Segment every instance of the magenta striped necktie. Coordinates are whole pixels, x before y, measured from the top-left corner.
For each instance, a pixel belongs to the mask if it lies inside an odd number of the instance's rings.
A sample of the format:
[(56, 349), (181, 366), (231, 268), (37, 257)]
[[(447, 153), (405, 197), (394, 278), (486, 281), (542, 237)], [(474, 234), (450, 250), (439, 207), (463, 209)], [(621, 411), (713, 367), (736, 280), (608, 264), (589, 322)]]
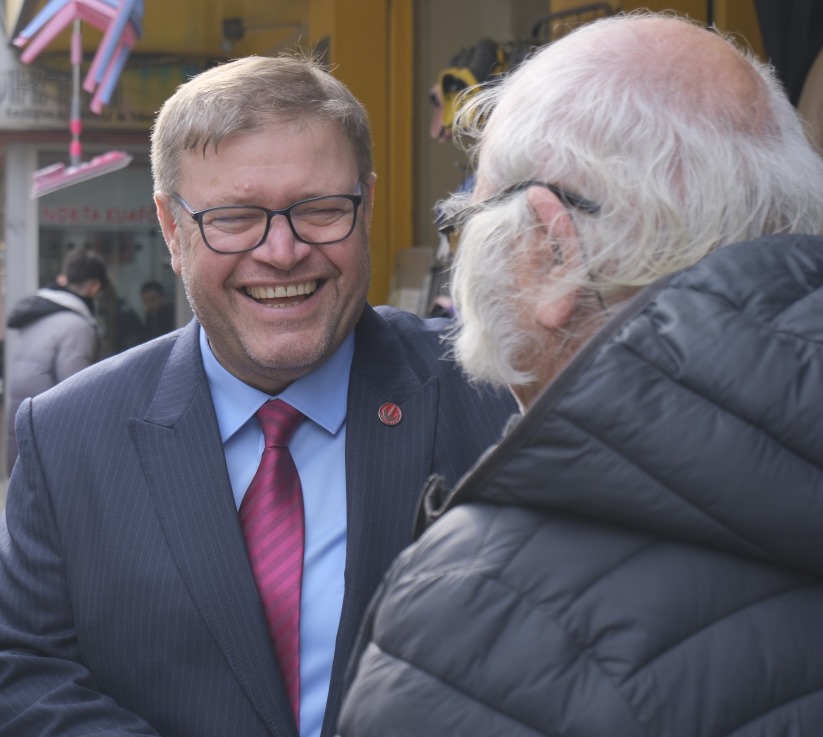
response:
[(249, 556), (272, 639), (298, 726), (300, 697), (299, 642), (299, 628), (304, 539), (304, 520), (302, 490), (297, 470), (287, 445), (303, 416), (299, 411), (279, 399), (266, 402), (256, 413), (264, 434), (265, 447), (258, 469), (241, 503), (239, 514)]

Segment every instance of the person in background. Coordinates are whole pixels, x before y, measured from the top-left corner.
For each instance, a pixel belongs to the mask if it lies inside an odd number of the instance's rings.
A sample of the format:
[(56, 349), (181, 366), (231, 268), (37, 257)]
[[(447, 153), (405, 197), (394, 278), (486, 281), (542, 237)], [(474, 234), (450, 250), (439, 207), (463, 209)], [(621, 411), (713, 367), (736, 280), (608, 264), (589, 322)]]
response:
[(459, 363), (478, 381), (511, 388), (523, 415), (456, 486), (432, 479), (419, 511), (419, 540), (400, 556), (375, 597), (353, 658), (338, 733), (344, 737), (427, 737), (431, 735), (609, 737), (818, 737), (823, 723), (823, 257), (823, 164), (771, 69), (719, 34), (672, 15), (639, 13), (593, 22), (548, 46), (468, 107), (469, 120), (490, 116), (477, 135), (477, 188), (470, 197), (449, 202), (444, 226), (461, 230), (453, 279), (458, 325), (454, 346)]
[(19, 331), (10, 360), (8, 383), (8, 398), (7, 467), (9, 474), (17, 456), (17, 445), (14, 424), (15, 413), (24, 399), (38, 395), (72, 375), (96, 362), (100, 356), (101, 343), (95, 312), (95, 299), (108, 284), (107, 268), (102, 259), (88, 249), (76, 248), (69, 251), (64, 260), (62, 271), (53, 285), (39, 289), (36, 293), (23, 299), (12, 308), (7, 319), (7, 326)]
[(144, 308), (144, 321), (146, 332), (146, 337), (150, 339), (170, 332), (176, 328), (174, 303), (167, 301), (162, 284), (157, 281), (151, 280), (144, 283), (141, 288), (140, 293)]
[(516, 406), (509, 395), (472, 386), (446, 351), (441, 337), (450, 323), (366, 304), (370, 275), (368, 230), (375, 196), (371, 135), (366, 111), (343, 84), (311, 59), (247, 57), (211, 68), (179, 87), (159, 112), (152, 134), (151, 159), (158, 219), (195, 317), (186, 327), (122, 353), (21, 406), (16, 423), (21, 456), (10, 480), (5, 516), (0, 528), (0, 737), (151, 736), (173, 737), (323, 737), (332, 733), (339, 707), (344, 669), (367, 604), (391, 560), (411, 541), (415, 508), (424, 480), (434, 473), (455, 482), (497, 436)]
[(107, 357), (124, 351), (147, 340), (146, 328), (138, 313), (126, 299), (118, 295), (116, 290), (112, 288), (103, 294), (100, 300), (106, 331), (103, 342), (103, 355)]

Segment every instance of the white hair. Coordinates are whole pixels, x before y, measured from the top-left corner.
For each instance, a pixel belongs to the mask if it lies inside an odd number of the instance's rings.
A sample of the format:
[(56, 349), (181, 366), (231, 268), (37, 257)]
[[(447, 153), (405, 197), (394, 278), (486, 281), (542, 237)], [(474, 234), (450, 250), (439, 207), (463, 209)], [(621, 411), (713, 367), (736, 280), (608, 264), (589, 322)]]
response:
[[(556, 183), (600, 205), (595, 216), (569, 209), (584, 256), (577, 270), (563, 282), (548, 280), (539, 287), (547, 293), (597, 294), (611, 303), (663, 276), (694, 264), (717, 247), (775, 233), (823, 234), (823, 162), (807, 138), (805, 128), (771, 68), (721, 36), (707, 44), (707, 31), (688, 21), (644, 12), (604, 19), (584, 26), (540, 51), (499, 84), (481, 91), (462, 109), (457, 125), (475, 139), (482, 199), (524, 179)], [(517, 274), (527, 256), (534, 271), (535, 236), (527, 233), (537, 225), (522, 193), (505, 202), (496, 202), (469, 219), (458, 247), (452, 287), (461, 321), (455, 343), (457, 358), (472, 377), (498, 384), (520, 385), (535, 379), (529, 364), (538, 358), (544, 338), (520, 314), (535, 294), (515, 295)], [(668, 47), (673, 22), (681, 39), (696, 39), (709, 58), (689, 56), (694, 47), (688, 43)], [(735, 66), (729, 78), (711, 67), (713, 50)], [(547, 271), (551, 264), (549, 244), (543, 237)], [(452, 212), (464, 202), (445, 203)]]

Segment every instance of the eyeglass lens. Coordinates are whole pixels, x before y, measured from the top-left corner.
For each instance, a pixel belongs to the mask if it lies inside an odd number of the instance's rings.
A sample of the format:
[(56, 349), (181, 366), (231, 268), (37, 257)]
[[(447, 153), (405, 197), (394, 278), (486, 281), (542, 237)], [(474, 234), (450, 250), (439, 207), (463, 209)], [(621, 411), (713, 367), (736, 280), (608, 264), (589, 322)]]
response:
[[(282, 213), (288, 220), (294, 235), (302, 241), (312, 244), (327, 244), (346, 239), (353, 229), (355, 220), (356, 206), (349, 198), (331, 196), (298, 203)], [(261, 207), (228, 206), (215, 208), (201, 213), (201, 225), (204, 237), (209, 247), (217, 251), (236, 252), (253, 249), (265, 240), (270, 213)]]

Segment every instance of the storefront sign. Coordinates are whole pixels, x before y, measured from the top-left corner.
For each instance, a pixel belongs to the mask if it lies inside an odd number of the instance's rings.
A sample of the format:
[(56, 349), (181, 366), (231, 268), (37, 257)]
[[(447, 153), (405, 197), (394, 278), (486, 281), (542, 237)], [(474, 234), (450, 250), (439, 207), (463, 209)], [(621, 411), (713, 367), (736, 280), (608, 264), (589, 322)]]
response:
[(103, 228), (120, 230), (139, 229), (158, 226), (155, 207), (151, 206), (119, 207), (100, 207), (92, 205), (42, 205), (39, 209), (41, 227), (54, 227), (79, 226), (91, 229)]

